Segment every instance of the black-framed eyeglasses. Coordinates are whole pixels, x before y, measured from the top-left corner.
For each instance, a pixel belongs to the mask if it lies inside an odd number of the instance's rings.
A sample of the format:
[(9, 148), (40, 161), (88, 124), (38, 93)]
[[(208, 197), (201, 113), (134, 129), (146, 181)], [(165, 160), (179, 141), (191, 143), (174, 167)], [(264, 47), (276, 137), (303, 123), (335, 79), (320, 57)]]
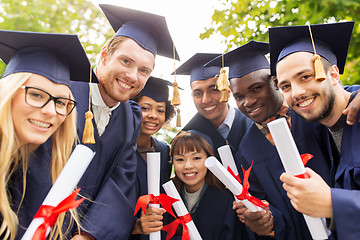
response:
[(22, 86), (23, 89), (25, 89), (25, 102), (31, 106), (39, 108), (42, 108), (52, 100), (54, 101), (55, 109), (56, 113), (60, 115), (66, 116), (68, 115), (72, 112), (75, 107), (77, 103), (73, 100), (69, 98), (61, 97), (53, 97), (52, 95), (45, 91), (41, 89), (34, 87), (26, 86)]

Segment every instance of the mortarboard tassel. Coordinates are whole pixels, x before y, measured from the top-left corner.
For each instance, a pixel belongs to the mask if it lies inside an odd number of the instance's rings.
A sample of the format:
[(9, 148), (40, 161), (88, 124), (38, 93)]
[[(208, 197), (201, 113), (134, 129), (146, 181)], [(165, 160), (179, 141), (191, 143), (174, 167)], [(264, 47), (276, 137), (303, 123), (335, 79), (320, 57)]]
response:
[(173, 97), (171, 102), (173, 106), (179, 106), (181, 104), (180, 95), (179, 91), (178, 84), (175, 79), (172, 86), (173, 86)]
[(181, 127), (181, 121), (180, 110), (181, 109), (177, 108), (177, 116), (176, 127)]
[(322, 81), (326, 79), (326, 74), (321, 60), (321, 56), (316, 53), (315, 45), (314, 42), (311, 29), (310, 24), (308, 25), (311, 39), (314, 52), (314, 55), (312, 59), (314, 63), (315, 73), (315, 79), (319, 81)]
[[(85, 124), (83, 133), (82, 142), (86, 144), (93, 144), (95, 143), (94, 132), (94, 128), (92, 122), (93, 117), (93, 113), (91, 111), (91, 105), (90, 107), (91, 99), (91, 87), (89, 84), (89, 109), (85, 114)], [(92, 72), (92, 68), (90, 63), (90, 82), (91, 84)]]
[(217, 83), (218, 89), (222, 92), (220, 102), (227, 102), (229, 99), (229, 93), (230, 89), (229, 87), (225, 68), (223, 68), (220, 70), (220, 74)]
[(177, 107), (182, 104), (181, 103), (180, 95), (177, 81), (176, 80), (176, 76), (175, 59), (176, 61), (175, 54), (175, 47), (173, 44), (174, 62), (174, 81), (172, 87), (173, 85), (173, 97), (171, 103), (176, 109), (177, 114), (176, 127), (181, 127), (181, 122), (180, 109)]

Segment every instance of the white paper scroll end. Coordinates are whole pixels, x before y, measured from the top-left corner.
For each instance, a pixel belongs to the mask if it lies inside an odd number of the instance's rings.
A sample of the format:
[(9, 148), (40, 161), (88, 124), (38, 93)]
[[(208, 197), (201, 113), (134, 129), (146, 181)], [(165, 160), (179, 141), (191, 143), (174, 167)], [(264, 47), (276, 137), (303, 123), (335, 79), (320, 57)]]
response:
[[(241, 184), (224, 168), (216, 158), (211, 156), (207, 158), (205, 162), (205, 166), (226, 186), (235, 196), (237, 196), (241, 194), (243, 189)], [(252, 203), (248, 201), (242, 201), (247, 208), (252, 212), (256, 212), (258, 211), (257, 206)]]
[[(277, 150), (284, 167), (285, 171), (293, 175), (297, 175), (304, 174), (306, 171), (295, 143), (285, 118), (280, 118), (267, 124), (268, 127), (274, 141)], [(324, 223), (325, 220), (321, 218), (315, 218), (308, 216), (304, 214), (304, 217), (310, 232), (314, 240), (319, 240), (328, 239), (330, 232), (326, 227)]]
[[(148, 194), (152, 194), (155, 196), (159, 196), (160, 194), (160, 156), (160, 152), (148, 152), (147, 155), (147, 174), (148, 190)], [(149, 239), (152, 240), (160, 240), (161, 238), (161, 233), (162, 232), (158, 231), (157, 232), (153, 232), (149, 234)], [(160, 204), (149, 204), (149, 207), (160, 208)]]
[[(66, 164), (53, 185), (42, 204), (43, 205), (57, 206), (60, 202), (70, 195), (80, 180), (94, 156), (95, 154), (92, 150), (84, 145), (79, 144), (73, 151)], [(42, 218), (33, 219), (25, 233), (22, 238), (22, 240), (31, 240), (35, 232), (39, 226), (43, 223), (44, 219)], [(47, 235), (49, 234), (50, 228), (47, 229)]]
[[(179, 200), (172, 205), (178, 217), (179, 216), (183, 216), (188, 214), (189, 213), (178, 192), (172, 180), (170, 180), (162, 185), (165, 191), (165, 192), (168, 196)], [(190, 221), (190, 222), (186, 224), (189, 230), (189, 236), (190, 240), (202, 240), (202, 239), (195, 225), (194, 221)]]

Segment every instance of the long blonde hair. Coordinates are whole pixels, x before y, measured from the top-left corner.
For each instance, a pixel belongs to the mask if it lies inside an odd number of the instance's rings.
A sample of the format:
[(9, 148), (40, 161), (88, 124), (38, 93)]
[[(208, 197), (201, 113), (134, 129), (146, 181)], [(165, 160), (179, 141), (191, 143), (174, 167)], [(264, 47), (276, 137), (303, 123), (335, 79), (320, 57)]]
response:
[[(17, 168), (21, 167), (23, 174), (23, 190), (21, 203), (25, 195), (26, 185), (26, 174), (28, 167), (28, 162), (29, 156), (39, 145), (27, 144), (21, 146), (15, 132), (12, 120), (12, 114), (11, 110), (12, 100), (22, 85), (31, 77), (32, 73), (14, 73), (0, 80), (0, 144), (0, 213), (3, 219), (0, 228), (0, 235), (2, 235), (7, 239), (15, 240), (18, 224), (18, 220), (16, 214), (11, 208), (7, 188), (8, 181), (13, 173)], [(52, 160), (51, 168), (52, 182), (54, 183), (56, 179), (65, 165), (71, 153), (75, 143), (78, 141), (76, 127), (76, 111), (74, 110), (71, 114), (67, 116), (65, 120), (55, 132), (52, 136)], [(50, 234), (50, 238), (63, 239), (63, 236), (61, 227), (64, 221), (65, 214), (61, 214), (58, 219)], [(74, 215), (72, 215), (70, 226), (73, 221)]]

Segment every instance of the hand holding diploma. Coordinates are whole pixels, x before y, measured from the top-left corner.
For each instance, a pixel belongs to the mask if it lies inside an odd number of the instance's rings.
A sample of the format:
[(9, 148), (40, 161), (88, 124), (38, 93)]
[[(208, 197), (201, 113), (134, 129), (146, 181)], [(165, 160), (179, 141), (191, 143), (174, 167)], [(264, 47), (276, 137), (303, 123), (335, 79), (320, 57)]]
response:
[(244, 186), (246, 183), (246, 188), (243, 187), (235, 177), (228, 172), (223, 165), (221, 165), (219, 161), (214, 157), (208, 157), (205, 162), (205, 166), (225, 185), (239, 200), (247, 200), (242, 202), (250, 211), (255, 212), (259, 211), (257, 207), (261, 207), (266, 208), (266, 206), (260, 200), (256, 198), (251, 196), (247, 191), (249, 186), (247, 179), (251, 169), (250, 167), (244, 174)]
[[(313, 179), (310, 177), (315, 177), (315, 173), (310, 171), (306, 172), (301, 158), (289, 128), (284, 118), (280, 118), (269, 123), (268, 124), (269, 129), (272, 136), (281, 160), (287, 173), (298, 177), (298, 179), (289, 175), (282, 175), (282, 180), (287, 181), (289, 180), (287, 187), (288, 195), (292, 202), (293, 205), (295, 199), (294, 194), (299, 197), (298, 191), (296, 191), (296, 188), (302, 189), (305, 192), (311, 192), (311, 188), (306, 190), (305, 187), (310, 187), (311, 184), (302, 185), (303, 183), (310, 182), (319, 183), (319, 186), (323, 184), (318, 181), (321, 177)], [(307, 215), (303, 215), (313, 239), (328, 239), (329, 231), (325, 225), (325, 220), (320, 218), (314, 218)], [(311, 203), (306, 200), (302, 202), (302, 206), (308, 205), (307, 208), (309, 208)], [(298, 205), (297, 199), (294, 205)], [(295, 188), (295, 192), (291, 190)], [(304, 196), (305, 200), (308, 197)], [(315, 198), (309, 197), (313, 199)]]

